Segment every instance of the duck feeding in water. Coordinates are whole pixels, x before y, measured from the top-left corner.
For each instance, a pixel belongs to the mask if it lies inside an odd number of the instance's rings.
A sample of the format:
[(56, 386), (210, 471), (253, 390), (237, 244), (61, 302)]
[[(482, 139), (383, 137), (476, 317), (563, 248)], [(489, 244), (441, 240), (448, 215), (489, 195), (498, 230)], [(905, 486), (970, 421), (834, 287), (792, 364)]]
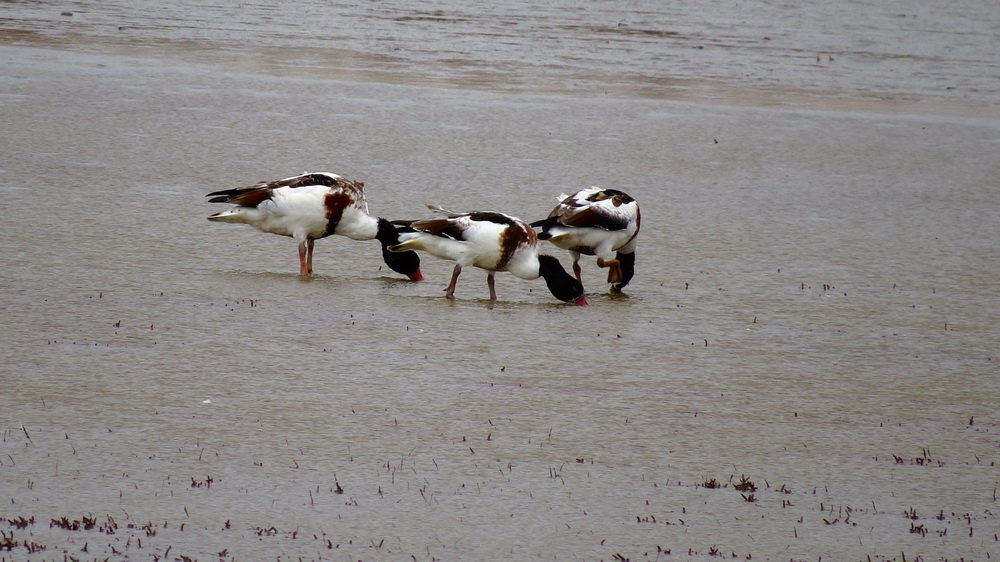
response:
[(261, 231), (291, 237), (298, 242), (300, 275), (311, 275), (314, 241), (335, 234), (358, 240), (379, 240), (384, 261), (391, 269), (416, 281), (422, 280), (419, 257), (413, 252), (389, 252), (388, 247), (399, 242), (397, 228), (387, 220), (369, 214), (363, 190), (364, 183), (349, 180), (333, 173), (314, 172), (272, 181), (263, 181), (250, 186), (212, 192), (207, 195), (210, 203), (228, 203), (236, 206), (210, 216), (209, 221), (247, 224)]
[(390, 246), (389, 251), (425, 251), (437, 257), (456, 262), (450, 284), (444, 289), (446, 298), (453, 299), (458, 278), (464, 267), (473, 266), (486, 270), (491, 300), (497, 300), (495, 289), (495, 271), (507, 271), (518, 277), (530, 280), (543, 276), (551, 293), (560, 300), (584, 306), (588, 304), (581, 283), (567, 272), (555, 257), (539, 254), (539, 243), (536, 234), (528, 224), (515, 217), (497, 212), (482, 212), (456, 213), (429, 205), (431, 210), (445, 217), (411, 221), (393, 221), (402, 227), (399, 235), (400, 243)]
[(634, 275), (635, 251), (641, 220), (638, 202), (623, 191), (593, 187), (582, 189), (571, 195), (562, 194), (558, 197), (559, 202), (546, 219), (534, 222), (531, 226), (541, 228), (538, 238), (570, 251), (572, 257), (574, 275), (582, 282), (579, 261), (581, 254), (597, 256), (597, 266), (609, 268), (608, 279), (613, 291), (619, 291), (629, 283)]

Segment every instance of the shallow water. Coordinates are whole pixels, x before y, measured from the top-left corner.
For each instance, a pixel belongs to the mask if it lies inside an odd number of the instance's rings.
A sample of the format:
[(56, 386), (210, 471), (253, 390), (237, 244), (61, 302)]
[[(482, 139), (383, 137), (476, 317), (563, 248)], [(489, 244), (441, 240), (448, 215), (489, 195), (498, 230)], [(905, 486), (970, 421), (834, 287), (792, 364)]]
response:
[[(288, 31), (296, 13), (275, 12), (263, 30), (233, 20), (219, 27), (213, 11), (143, 16), (149, 36), (113, 41), (107, 27), (61, 29), (63, 21), (114, 22), (120, 12), (28, 3), (5, 9), (3, 26), (33, 30), (1, 48), (4, 151), (0, 167), (1, 381), (0, 518), (36, 517), (23, 528), (0, 520), (6, 537), (47, 547), (33, 554), (21, 544), (0, 558), (133, 557), (360, 559), (713, 559), (715, 553), (746, 559), (984, 559), (997, 554), (997, 438), (998, 204), (998, 120), (975, 117), (980, 103), (995, 108), (996, 98), (938, 99), (929, 80), (898, 87), (942, 113), (902, 115), (894, 104), (869, 106), (864, 113), (831, 110), (863, 82), (789, 109), (760, 107), (752, 101), (711, 105), (632, 95), (497, 93), (495, 77), (478, 86), (431, 60), (406, 48), (407, 65), (389, 80), (324, 64), (253, 64), (258, 48), (237, 43), (248, 32), (273, 53), (298, 52), (313, 39)], [(593, 261), (584, 263), (591, 307), (563, 306), (535, 283), (498, 274), (499, 303), (486, 302), (485, 273), (463, 272), (454, 303), (441, 297), (452, 265), (426, 258), (424, 283), (408, 283), (382, 268), (377, 245), (338, 238), (318, 241), (314, 278), (298, 278), (294, 242), (244, 227), (208, 223), (203, 193), (307, 170), (331, 170), (366, 182), (371, 211), (390, 218), (424, 217), (423, 205), (502, 210), (533, 221), (548, 212), (559, 192), (594, 183), (623, 189), (641, 201), (644, 219), (634, 282), (623, 297), (609, 296)], [(345, 18), (436, 26), (438, 16), (342, 9)], [(502, 74), (506, 49), (525, 48), (524, 34), (481, 65)], [(502, 23), (479, 12), (453, 25), (485, 30)], [(408, 75), (407, 66), (443, 73), (448, 89)], [(553, 29), (598, 17), (599, 13), (565, 10)], [(48, 523), (91, 516), (95, 528), (73, 532)], [(511, 4), (518, 21), (553, 21)], [(592, 78), (610, 71), (599, 62), (577, 63)], [(759, 489), (734, 490), (743, 474)], [(944, 64), (957, 82), (966, 67)], [(651, 18), (638, 8), (627, 21)]]
[(373, 4), (340, 4), (310, 0), (279, 6), (257, 3), (169, 3), (130, 0), (102, 2), (99, 7), (80, 2), (12, 3), (0, 19), (0, 30), (29, 43), (56, 42), (67, 48), (100, 48), (151, 56), (182, 52), (187, 59), (217, 62), (259, 71), (320, 77), (334, 75), (411, 84), (452, 85), (507, 91), (570, 92), (587, 95), (607, 94), (747, 104), (797, 105), (821, 96), (826, 104), (872, 102), (929, 105), (972, 103), (996, 116), (995, 102), (1000, 93), (1000, 65), (996, 58), (1000, 12), (993, 2), (978, 0), (894, 3), (868, 1), (795, 3), (764, 1), (722, 3), (637, 1), (627, 4), (558, 0), (541, 4), (519, 0), (483, 4), (443, 1), (428, 5), (392, 1)]

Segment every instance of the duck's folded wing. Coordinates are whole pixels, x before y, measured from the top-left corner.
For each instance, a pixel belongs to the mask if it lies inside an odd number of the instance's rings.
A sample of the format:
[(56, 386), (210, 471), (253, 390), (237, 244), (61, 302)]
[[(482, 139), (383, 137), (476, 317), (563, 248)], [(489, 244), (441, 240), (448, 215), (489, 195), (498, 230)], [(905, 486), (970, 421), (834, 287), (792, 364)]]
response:
[(631, 217), (628, 213), (622, 212), (621, 208), (611, 205), (594, 204), (586, 206), (576, 207), (560, 206), (561, 212), (557, 214), (559, 223), (567, 226), (600, 228), (613, 231), (627, 229), (631, 221)]
[(414, 230), (438, 236), (460, 241), (465, 240), (465, 233), (467, 229), (467, 225), (462, 222), (450, 219), (427, 219), (412, 222), (409, 226)]
[(228, 203), (244, 207), (256, 207), (262, 202), (271, 198), (272, 190), (269, 186), (257, 184), (259, 185), (218, 191), (207, 194), (210, 203)]

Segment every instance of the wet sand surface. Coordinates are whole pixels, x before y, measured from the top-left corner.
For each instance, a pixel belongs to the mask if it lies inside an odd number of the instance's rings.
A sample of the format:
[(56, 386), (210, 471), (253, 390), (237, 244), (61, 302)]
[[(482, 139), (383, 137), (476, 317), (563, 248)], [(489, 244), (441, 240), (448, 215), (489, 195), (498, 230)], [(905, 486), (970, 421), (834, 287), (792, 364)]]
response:
[[(0, 560), (491, 560), (514, 559), (595, 560), (986, 560), (1000, 555), (1000, 444), (997, 275), (1000, 270), (1000, 128), (995, 90), (930, 92), (908, 84), (883, 94), (819, 84), (790, 88), (684, 77), (695, 90), (645, 88), (664, 74), (599, 91), (554, 79), (511, 88), (500, 61), (478, 77), (412, 53), (394, 72), (380, 73), (379, 52), (322, 50), (309, 63), (296, 43), (236, 49), (237, 40), (166, 36), (120, 42), (104, 30), (62, 31), (59, 19), (101, 19), (71, 6), (40, 19), (19, 3), (2, 26), (0, 257)], [(464, 271), (453, 303), (442, 297), (452, 264), (424, 257), (425, 283), (409, 283), (383, 267), (377, 244), (335, 237), (317, 241), (314, 277), (298, 277), (295, 242), (246, 227), (208, 223), (204, 193), (303, 172), (322, 169), (365, 181), (371, 212), (391, 219), (426, 217), (424, 205), (505, 211), (531, 221), (545, 216), (559, 193), (594, 184), (621, 189), (638, 198), (644, 214), (635, 277), (623, 296), (610, 295), (592, 258), (583, 262), (590, 307), (573, 307), (554, 300), (542, 284), (497, 274), (498, 303), (489, 303), (484, 271)], [(595, 81), (611, 72), (599, 62), (580, 63)]]

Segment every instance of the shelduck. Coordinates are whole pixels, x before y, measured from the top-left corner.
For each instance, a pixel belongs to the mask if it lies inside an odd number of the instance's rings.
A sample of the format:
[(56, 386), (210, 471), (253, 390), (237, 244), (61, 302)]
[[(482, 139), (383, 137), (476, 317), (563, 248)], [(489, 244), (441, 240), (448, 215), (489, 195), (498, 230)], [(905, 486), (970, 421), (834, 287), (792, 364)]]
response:
[(388, 252), (388, 247), (399, 242), (397, 229), (390, 221), (369, 215), (363, 189), (364, 183), (349, 180), (333, 173), (314, 172), (272, 181), (263, 181), (251, 186), (213, 192), (207, 195), (210, 203), (228, 203), (236, 206), (209, 216), (210, 221), (247, 224), (261, 231), (295, 238), (298, 243), (300, 275), (306, 276), (312, 274), (312, 255), (315, 240), (335, 234), (358, 240), (376, 239), (380, 241), (384, 261), (391, 269), (416, 281), (422, 280), (419, 257), (413, 252)]
[(558, 199), (559, 203), (550, 213), (546, 219), (534, 222), (531, 226), (541, 228), (538, 238), (570, 251), (573, 262), (573, 270), (577, 280), (581, 280), (580, 254), (596, 255), (598, 267), (609, 267), (608, 280), (613, 290), (619, 291), (628, 284), (634, 275), (635, 249), (641, 221), (638, 203), (633, 197), (621, 191), (594, 186), (582, 189), (571, 195), (561, 194)]
[(539, 242), (533, 229), (526, 223), (515, 217), (497, 212), (480, 212), (458, 213), (447, 211), (439, 207), (429, 206), (431, 210), (445, 217), (411, 221), (394, 221), (404, 227), (400, 229), (400, 243), (389, 247), (389, 251), (425, 251), (437, 257), (457, 262), (449, 285), (444, 289), (446, 298), (453, 299), (458, 278), (464, 267), (473, 266), (486, 270), (491, 300), (497, 300), (494, 274), (498, 271), (507, 271), (518, 277), (530, 280), (543, 276), (551, 293), (558, 299), (580, 305), (588, 305), (581, 283), (568, 274), (556, 258), (548, 255), (539, 255)]

